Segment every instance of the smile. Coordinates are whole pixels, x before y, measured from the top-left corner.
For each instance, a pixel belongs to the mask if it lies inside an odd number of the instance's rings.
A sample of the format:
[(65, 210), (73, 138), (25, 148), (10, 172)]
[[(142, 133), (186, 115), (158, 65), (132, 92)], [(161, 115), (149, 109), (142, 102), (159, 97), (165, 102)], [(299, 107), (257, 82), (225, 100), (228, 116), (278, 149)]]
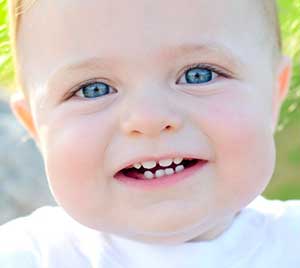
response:
[(177, 158), (171, 159), (165, 159), (158, 161), (147, 161), (134, 164), (130, 166), (119, 171), (114, 177), (120, 181), (125, 183), (136, 187), (149, 188), (154, 188), (171, 185), (191, 176), (192, 174), (196, 172), (205, 165), (209, 161), (200, 159), (191, 159)]

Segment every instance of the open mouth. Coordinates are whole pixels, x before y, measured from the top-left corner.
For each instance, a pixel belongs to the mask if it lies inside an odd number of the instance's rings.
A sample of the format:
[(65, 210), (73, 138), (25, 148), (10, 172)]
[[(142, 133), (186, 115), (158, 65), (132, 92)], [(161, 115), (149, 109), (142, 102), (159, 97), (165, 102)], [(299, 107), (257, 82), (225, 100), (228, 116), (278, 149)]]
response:
[(114, 177), (124, 176), (131, 179), (140, 180), (150, 180), (157, 179), (170, 176), (177, 173), (180, 173), (191, 168), (196, 165), (201, 161), (205, 161), (206, 160), (194, 159), (188, 159), (177, 158), (171, 159), (164, 160), (157, 162), (153, 161), (149, 161), (144, 163), (139, 163), (127, 168), (120, 170)]

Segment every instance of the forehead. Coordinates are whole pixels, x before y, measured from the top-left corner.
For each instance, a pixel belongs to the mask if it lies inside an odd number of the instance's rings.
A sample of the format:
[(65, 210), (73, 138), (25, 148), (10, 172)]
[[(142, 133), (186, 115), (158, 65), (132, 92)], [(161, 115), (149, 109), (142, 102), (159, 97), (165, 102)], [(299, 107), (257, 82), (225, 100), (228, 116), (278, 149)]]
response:
[[(223, 54), (226, 59), (230, 59), (230, 54), (235, 57), (236, 62), (250, 63), (253, 57), (258, 57), (263, 43), (263, 34), (261, 30), (262, 21), (256, 1), (244, 0), (190, 0), (186, 1), (172, 0), (100, 0), (91, 0), (87, 1), (77, 0), (45, 0), (37, 2), (27, 11), (20, 18), (17, 46), (18, 55), (22, 70), (27, 78), (36, 82), (46, 81), (48, 77), (60, 68), (85, 59), (106, 57), (109, 64), (124, 62), (133, 64), (138, 70), (149, 67), (150, 63), (161, 63), (162, 57), (169, 58), (176, 55), (172, 52), (188, 52), (187, 47), (212, 47), (205, 52)], [(169, 49), (181, 46), (180, 50)], [(201, 50), (204, 55), (205, 50)]]

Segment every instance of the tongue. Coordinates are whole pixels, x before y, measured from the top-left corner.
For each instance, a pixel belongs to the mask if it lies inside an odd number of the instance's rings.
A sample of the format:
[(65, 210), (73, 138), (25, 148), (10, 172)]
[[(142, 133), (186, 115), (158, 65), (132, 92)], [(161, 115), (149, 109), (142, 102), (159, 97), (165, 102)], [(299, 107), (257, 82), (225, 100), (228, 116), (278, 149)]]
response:
[(132, 178), (137, 179), (146, 179), (144, 175), (144, 174), (132, 169), (124, 171), (124, 175), (125, 175)]

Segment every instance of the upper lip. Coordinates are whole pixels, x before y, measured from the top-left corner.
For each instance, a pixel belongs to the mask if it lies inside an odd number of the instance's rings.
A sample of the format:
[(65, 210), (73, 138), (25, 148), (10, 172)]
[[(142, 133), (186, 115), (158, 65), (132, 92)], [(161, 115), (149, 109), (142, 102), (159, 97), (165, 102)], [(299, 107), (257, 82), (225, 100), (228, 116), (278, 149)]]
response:
[(199, 155), (187, 154), (181, 154), (177, 153), (179, 154), (169, 154), (161, 156), (143, 156), (137, 157), (123, 163), (118, 167), (115, 169), (114, 174), (114, 175), (124, 169), (134, 165), (136, 163), (140, 163), (148, 161), (155, 161), (157, 162), (163, 159), (172, 159), (176, 158), (191, 159), (195, 159), (207, 161), (207, 159), (203, 157), (199, 157)]

